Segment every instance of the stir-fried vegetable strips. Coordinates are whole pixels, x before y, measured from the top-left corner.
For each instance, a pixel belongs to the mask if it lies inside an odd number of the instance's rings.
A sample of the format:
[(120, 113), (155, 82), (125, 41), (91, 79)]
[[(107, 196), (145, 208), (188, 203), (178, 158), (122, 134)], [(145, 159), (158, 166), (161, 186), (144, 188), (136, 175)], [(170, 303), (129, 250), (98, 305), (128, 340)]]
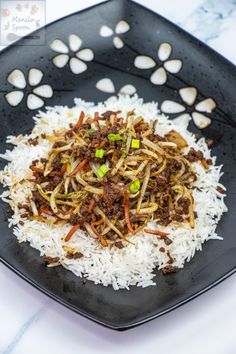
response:
[(171, 242), (166, 233), (145, 228), (148, 222), (155, 220), (157, 224), (165, 226), (171, 223), (181, 224), (187, 223), (194, 229), (196, 214), (194, 210), (194, 200), (191, 192), (192, 184), (197, 178), (192, 163), (199, 160), (206, 169), (211, 161), (205, 160), (202, 153), (193, 149), (186, 153), (187, 144), (183, 137), (176, 131), (172, 130), (162, 137), (154, 133), (158, 121), (148, 123), (140, 116), (136, 117), (134, 112), (129, 112), (126, 117), (121, 116), (121, 112), (114, 112), (108, 111), (101, 115), (97, 113), (92, 117), (82, 112), (74, 126), (70, 125), (70, 129), (56, 132), (51, 136), (42, 137), (53, 143), (51, 152), (47, 159), (35, 160), (30, 167), (32, 171), (34, 188), (28, 211), (30, 217), (34, 217), (48, 223), (70, 223), (72, 227), (64, 239), (67, 243), (79, 228), (85, 230), (90, 237), (96, 238), (101, 245), (106, 247), (114, 245), (129, 242), (129, 236), (135, 234), (143, 229), (147, 233), (163, 238), (167, 242)]

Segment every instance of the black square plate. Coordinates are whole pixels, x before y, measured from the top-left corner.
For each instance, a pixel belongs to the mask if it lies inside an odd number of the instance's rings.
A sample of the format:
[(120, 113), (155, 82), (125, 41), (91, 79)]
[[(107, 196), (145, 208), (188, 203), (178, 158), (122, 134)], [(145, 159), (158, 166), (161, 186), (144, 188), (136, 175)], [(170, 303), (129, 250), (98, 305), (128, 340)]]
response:
[[(236, 84), (236, 68), (219, 55), (179, 28), (156, 14), (130, 1), (110, 1), (64, 18), (51, 24), (46, 27), (46, 46), (24, 45), (30, 44), (31, 36), (9, 47), (0, 54), (0, 105), (1, 125), (0, 152), (10, 147), (5, 143), (5, 136), (29, 132), (33, 125), (32, 116), (41, 105), (73, 105), (73, 98), (77, 97), (96, 102), (106, 99), (113, 94), (125, 92), (132, 94), (136, 91), (146, 101), (154, 100), (160, 102), (160, 107), (172, 117), (184, 113), (190, 114), (204, 129), (199, 129), (191, 122), (191, 130), (214, 140), (213, 152), (217, 157), (218, 164), (224, 163), (224, 174), (222, 181), (229, 191), (226, 201), (229, 210), (218, 226), (218, 233), (224, 237), (224, 241), (209, 241), (184, 269), (175, 274), (164, 276), (158, 273), (157, 286), (145, 288), (132, 287), (129, 291), (125, 290), (115, 291), (110, 287), (95, 285), (89, 281), (84, 285), (81, 279), (61, 267), (46, 269), (39, 254), (27, 244), (18, 244), (7, 224), (7, 205), (1, 202), (0, 211), (0, 259), (9, 267), (37, 288), (74, 311), (113, 329), (126, 329), (161, 315), (192, 299), (224, 279), (235, 271), (236, 253), (235, 221), (236, 217), (236, 122), (235, 118), (236, 106), (235, 90)], [(41, 85), (47, 85), (45, 90), (40, 88)], [(211, 107), (212, 113), (207, 112)]]

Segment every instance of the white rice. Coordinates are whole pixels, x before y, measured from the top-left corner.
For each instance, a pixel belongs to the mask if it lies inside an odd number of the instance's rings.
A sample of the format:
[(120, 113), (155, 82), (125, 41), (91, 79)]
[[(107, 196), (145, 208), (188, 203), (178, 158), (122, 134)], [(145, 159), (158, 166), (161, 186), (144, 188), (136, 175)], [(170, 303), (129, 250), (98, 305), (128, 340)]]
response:
[[(167, 265), (168, 258), (166, 254), (159, 251), (160, 246), (168, 249), (174, 260), (173, 266), (180, 268), (194, 256), (195, 252), (202, 249), (202, 244), (210, 239), (222, 239), (216, 232), (216, 227), (223, 213), (227, 211), (224, 201), (225, 195), (216, 191), (217, 186), (224, 188), (219, 182), (222, 175), (221, 166), (215, 166), (216, 158), (211, 156), (211, 153), (203, 138), (196, 142), (194, 135), (187, 130), (188, 120), (180, 117), (174, 120), (170, 120), (158, 111), (157, 103), (145, 103), (135, 95), (133, 98), (127, 97), (113, 98), (97, 105), (85, 102), (79, 99), (75, 99), (75, 107), (71, 108), (60, 106), (48, 107), (45, 112), (40, 112), (34, 117), (35, 125), (31, 135), (19, 136), (15, 137), (11, 136), (7, 137), (7, 141), (15, 146), (12, 150), (8, 150), (0, 157), (9, 161), (2, 172), (0, 170), (0, 181), (7, 189), (1, 196), (2, 200), (9, 203), (14, 212), (13, 216), (9, 220), (9, 227), (14, 226), (13, 231), (19, 242), (28, 241), (31, 246), (39, 250), (41, 256), (45, 255), (53, 257), (60, 257), (63, 266), (78, 276), (83, 276), (97, 284), (112, 285), (115, 290), (123, 288), (129, 289), (130, 285), (135, 285), (144, 287), (157, 284), (152, 280), (155, 276), (154, 271), (156, 267), (160, 269)], [(198, 215), (195, 229), (191, 229), (188, 225), (181, 227), (170, 225), (166, 227), (160, 227), (150, 222), (149, 227), (170, 233), (172, 243), (167, 247), (163, 241), (152, 235), (142, 232), (130, 238), (135, 245), (129, 244), (121, 250), (115, 247), (111, 249), (103, 247), (95, 240), (79, 230), (67, 244), (83, 253), (84, 257), (76, 260), (65, 259), (65, 252), (63, 248), (63, 238), (71, 227), (70, 225), (60, 226), (52, 226), (36, 221), (25, 220), (24, 225), (19, 225), (20, 215), (17, 205), (25, 202), (30, 192), (30, 182), (19, 183), (22, 179), (31, 177), (31, 171), (29, 167), (32, 161), (41, 157), (47, 157), (52, 145), (41, 138), (38, 145), (34, 146), (27, 144), (27, 140), (43, 133), (50, 134), (61, 128), (68, 128), (70, 123), (76, 123), (81, 109), (87, 113), (121, 110), (123, 115), (134, 109), (137, 115), (141, 115), (147, 119), (158, 119), (157, 132), (161, 136), (173, 129), (181, 133), (191, 147), (202, 151), (206, 159), (211, 158), (214, 164), (208, 170), (204, 169), (200, 163), (193, 163), (198, 177), (195, 186), (199, 188), (192, 191), (195, 201), (195, 209)]]

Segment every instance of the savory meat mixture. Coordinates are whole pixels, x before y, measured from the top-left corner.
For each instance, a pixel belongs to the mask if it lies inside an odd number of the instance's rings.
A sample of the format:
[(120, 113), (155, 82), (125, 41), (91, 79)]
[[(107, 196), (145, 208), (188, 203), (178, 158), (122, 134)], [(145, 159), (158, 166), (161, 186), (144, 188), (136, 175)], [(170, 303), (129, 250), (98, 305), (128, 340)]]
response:
[[(76, 124), (70, 126), (69, 130), (64, 129), (57, 131), (52, 135), (42, 134), (41, 138), (53, 143), (49, 156), (33, 162), (30, 168), (33, 174), (32, 182), (33, 186), (32, 197), (28, 204), (18, 205), (21, 211), (21, 216), (44, 222), (51, 222), (55, 224), (71, 223), (71, 229), (65, 237), (65, 241), (70, 240), (74, 233), (79, 228), (86, 231), (92, 237), (96, 238), (102, 246), (123, 248), (129, 240), (129, 236), (137, 233), (143, 229), (147, 233), (163, 239), (166, 245), (171, 243), (167, 233), (146, 228), (148, 221), (155, 220), (157, 224), (165, 226), (174, 223), (180, 224), (187, 223), (194, 228), (197, 215), (194, 209), (194, 201), (191, 191), (194, 182), (197, 178), (193, 168), (192, 163), (199, 160), (206, 170), (212, 161), (205, 160), (202, 152), (191, 149), (186, 153), (187, 142), (175, 129), (162, 137), (154, 133), (158, 121), (148, 122), (130, 112), (124, 117), (120, 117), (120, 112), (107, 111), (101, 115), (97, 113), (92, 116), (81, 113)], [(82, 254), (74, 254), (68, 250), (68, 257), (80, 258)], [(37, 146), (37, 138), (27, 142)]]

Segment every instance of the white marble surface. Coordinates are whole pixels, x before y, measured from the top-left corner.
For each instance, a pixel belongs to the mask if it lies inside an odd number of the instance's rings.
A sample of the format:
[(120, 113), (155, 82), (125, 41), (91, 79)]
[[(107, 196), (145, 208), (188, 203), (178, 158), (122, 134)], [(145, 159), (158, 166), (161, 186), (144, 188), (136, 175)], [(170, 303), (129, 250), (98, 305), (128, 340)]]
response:
[[(127, 332), (118, 333), (104, 328), (89, 321), (79, 316), (48, 298), (22, 280), (0, 263), (0, 353), (4, 354), (53, 353), (61, 354), (88, 353), (121, 353), (137, 354), (145, 352), (150, 353), (185, 354), (236, 354), (236, 339), (235, 335), (236, 321), (236, 275), (232, 276), (213, 289), (180, 308), (158, 319)], [(138, 0), (138, 2), (158, 12), (193, 34), (209, 45), (236, 64), (236, 48), (235, 44), (236, 30), (236, 0)], [(81, 0), (76, 2), (71, 0), (60, 0), (60, 6), (57, 6), (55, 0), (47, 0), (47, 22), (50, 22), (67, 14), (100, 2), (95, 0)]]

